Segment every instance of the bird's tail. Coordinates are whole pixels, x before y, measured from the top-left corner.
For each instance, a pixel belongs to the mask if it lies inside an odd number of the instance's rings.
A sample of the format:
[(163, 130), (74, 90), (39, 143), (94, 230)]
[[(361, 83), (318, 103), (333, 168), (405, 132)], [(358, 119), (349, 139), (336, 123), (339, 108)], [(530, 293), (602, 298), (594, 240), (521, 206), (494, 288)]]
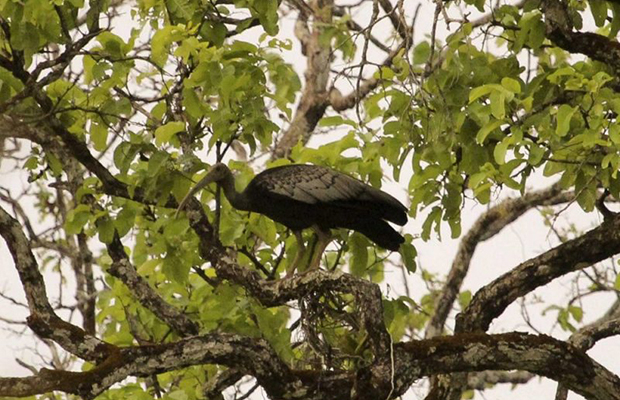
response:
[(380, 219), (366, 219), (356, 222), (353, 226), (347, 227), (356, 230), (381, 247), (393, 251), (398, 251), (400, 244), (404, 243), (404, 237), (401, 235), (386, 222)]

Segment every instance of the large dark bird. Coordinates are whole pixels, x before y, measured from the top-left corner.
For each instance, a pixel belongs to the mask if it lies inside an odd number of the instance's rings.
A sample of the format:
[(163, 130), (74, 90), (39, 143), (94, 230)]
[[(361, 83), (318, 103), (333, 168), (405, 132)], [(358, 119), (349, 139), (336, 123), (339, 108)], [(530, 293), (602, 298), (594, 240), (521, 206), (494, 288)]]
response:
[(385, 221), (389, 221), (402, 226), (407, 222), (407, 208), (393, 197), (354, 178), (329, 168), (312, 165), (286, 165), (265, 170), (253, 178), (244, 191), (240, 193), (236, 191), (233, 174), (225, 164), (216, 163), (204, 178), (195, 185), (181, 202), (177, 212), (183, 209), (193, 195), (208, 184), (216, 181), (223, 189), (226, 197), (233, 207), (240, 210), (260, 213), (284, 225), (293, 231), (301, 248), (287, 272), (287, 276), (292, 274), (305, 251), (301, 230), (311, 227), (317, 232), (319, 240), (317, 245), (318, 249), (310, 263), (310, 269), (318, 268), (322, 254), (331, 240), (330, 229), (335, 228), (351, 229), (361, 233), (380, 246), (396, 252), (405, 239)]

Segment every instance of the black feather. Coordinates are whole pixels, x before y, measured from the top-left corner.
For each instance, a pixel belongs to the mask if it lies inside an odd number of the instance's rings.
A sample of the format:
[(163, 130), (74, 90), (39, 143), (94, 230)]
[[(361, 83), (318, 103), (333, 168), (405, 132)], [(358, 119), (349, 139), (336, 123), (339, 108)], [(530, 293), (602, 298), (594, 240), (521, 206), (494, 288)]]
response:
[(399, 245), (404, 242), (404, 238), (388, 224), (385, 220), (401, 225), (407, 223), (407, 208), (392, 196), (349, 176), (325, 167), (309, 165), (288, 165), (265, 170), (252, 180), (242, 195), (250, 200), (251, 210), (265, 215), (293, 230), (301, 230), (316, 225), (322, 229), (343, 228), (352, 229), (361, 233), (380, 246), (390, 250), (398, 250)]
[(385, 221), (378, 219), (368, 219), (364, 220), (361, 220), (345, 228), (352, 229), (362, 234), (381, 247), (393, 251), (398, 251), (399, 247), (404, 241), (403, 235), (401, 235)]
[(236, 191), (233, 175), (225, 164), (217, 163), (211, 169), (190, 191), (180, 203), (177, 213), (184, 208), (191, 197), (200, 189), (213, 182), (220, 184), (227, 198), (233, 207), (242, 210), (261, 213), (295, 231), (317, 226), (321, 233), (333, 228), (345, 228), (359, 231), (381, 247), (395, 251), (404, 240), (386, 221), (401, 225), (407, 223), (407, 208), (392, 196), (368, 185), (359, 180), (329, 168), (311, 165), (289, 165), (267, 169), (256, 176), (241, 194)]

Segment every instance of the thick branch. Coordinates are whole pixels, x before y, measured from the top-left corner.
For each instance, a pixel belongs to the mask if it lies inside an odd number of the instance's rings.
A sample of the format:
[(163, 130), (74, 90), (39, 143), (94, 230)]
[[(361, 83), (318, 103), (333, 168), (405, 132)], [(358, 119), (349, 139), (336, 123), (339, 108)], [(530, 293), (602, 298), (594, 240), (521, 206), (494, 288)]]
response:
[(614, 70), (616, 74), (620, 73), (620, 43), (598, 34), (589, 32), (575, 32), (570, 22), (571, 18), (565, 4), (558, 0), (544, 0), (542, 3), (547, 31), (547, 37), (557, 46), (571, 53), (577, 53), (585, 55), (594, 60), (602, 62), (606, 64)]
[(359, 377), (366, 375), (396, 376), (390, 398), (395, 398), (403, 394), (416, 379), (430, 375), (468, 371), (499, 370), (525, 370), (566, 384), (570, 389), (591, 399), (620, 400), (620, 379), (579, 350), (568, 344), (549, 337), (515, 333), (497, 335), (469, 334), (396, 344), (393, 350), (394, 370), (374, 364), (356, 373), (349, 371), (291, 371), (263, 339), (242, 337), (238, 335), (216, 333), (181, 340), (174, 343), (124, 348), (100, 365), (87, 372), (74, 372), (43, 370), (36, 376), (25, 378), (0, 378), (0, 396), (25, 396), (57, 390), (92, 398), (128, 376), (149, 376), (195, 365), (218, 364), (236, 368), (246, 374), (254, 376), (270, 398), (280, 398), (312, 400), (331, 400), (355, 397), (359, 399), (376, 398), (358, 390)]
[[(290, 301), (297, 300), (310, 293), (324, 293), (330, 291), (353, 294), (356, 299), (356, 304), (364, 326), (366, 328), (375, 357), (384, 361), (390, 349), (391, 341), (383, 320), (382, 294), (378, 285), (339, 271), (333, 273), (317, 270), (298, 275), (291, 278), (274, 281), (266, 281), (256, 272), (239, 265), (226, 253), (212, 253), (209, 258), (219, 277), (229, 280), (243, 287), (264, 306), (271, 307), (285, 304)], [(215, 247), (209, 244), (208, 249)]]
[(435, 303), (435, 312), (426, 330), (426, 338), (435, 337), (441, 333), (449, 313), (460, 290), (461, 285), (469, 269), (470, 263), (478, 244), (496, 235), (504, 228), (531, 209), (549, 202), (556, 198), (566, 201), (570, 199), (561, 194), (561, 189), (557, 183), (546, 189), (529, 193), (522, 197), (504, 200), (481, 215), (469, 231), (462, 239), (446, 281)]
[(114, 347), (103, 342), (93, 336), (89, 335), (83, 330), (61, 319), (56, 315), (49, 302), (47, 295), (43, 278), (39, 271), (37, 262), (30, 248), (30, 243), (24, 234), (17, 220), (11, 217), (4, 209), (0, 208), (0, 234), (4, 239), (12, 256), (23, 286), (31, 315), (28, 318), (28, 326), (41, 337), (53, 340), (67, 351), (83, 359), (90, 360), (100, 360), (109, 355), (113, 351)]
[(115, 383), (131, 376), (143, 377), (196, 365), (207, 364), (219, 364), (237, 368), (250, 375), (255, 376), (263, 388), (273, 397), (282, 398), (285, 389), (294, 392), (290, 384), (296, 380), (287, 367), (264, 340), (259, 338), (249, 338), (228, 334), (210, 334), (205, 336), (189, 338), (168, 344), (124, 348), (93, 369), (85, 372), (74, 372), (43, 369), (36, 376), (24, 378), (0, 378), (0, 396), (12, 396), (23, 397), (57, 390), (82, 396), (87, 399), (92, 399)]
[(514, 385), (527, 383), (537, 375), (524, 371), (509, 372), (501, 371), (482, 371), (484, 372), (474, 373), (468, 375), (467, 388), (475, 390), (484, 390), (488, 388), (488, 385), (501, 384), (509, 384)]
[[(500, 315), (515, 300), (565, 274), (591, 266), (620, 252), (620, 216), (615, 215), (596, 228), (575, 239), (566, 242), (544, 253), (521, 264), (478, 291), (467, 308), (456, 318), (456, 333), (466, 332), (486, 331), (493, 320)], [(466, 376), (455, 376), (447, 383), (434, 385), (427, 399), (455, 399), (460, 398), (461, 389), (466, 385)]]
[(114, 239), (107, 247), (108, 252), (113, 261), (108, 271), (113, 276), (121, 280), (130, 290), (135, 298), (145, 307), (183, 336), (196, 335), (199, 331), (199, 326), (185, 314), (165, 301), (138, 273), (130, 261), (117, 234)]
[[(60, 154), (66, 154), (76, 159), (102, 182), (102, 191), (109, 195), (124, 198), (149, 205), (159, 205), (156, 201), (147, 199), (142, 188), (138, 187), (133, 188), (131, 196), (128, 185), (118, 180), (93, 156), (85, 142), (66, 130), (59, 121), (53, 118), (45, 118), (50, 126), (37, 126), (18, 120), (12, 116), (5, 114), (0, 116), (0, 131), (12, 132), (11, 136), (26, 139), (36, 143), (45, 148), (52, 148)], [(170, 208), (175, 208), (179, 205), (171, 194), (164, 205)]]
[(493, 319), (500, 315), (514, 300), (555, 279), (568, 273), (585, 268), (619, 253), (620, 253), (620, 217), (617, 215), (579, 237), (564, 243), (544, 253), (521, 264), (478, 291), (467, 308), (457, 318), (457, 332), (486, 330)]
[[(210, 261), (217, 273), (218, 277), (229, 280), (245, 288), (247, 292), (265, 306), (270, 307), (286, 304), (287, 302), (300, 299), (310, 293), (325, 293), (329, 291), (335, 291), (352, 294), (356, 301), (357, 311), (366, 330), (371, 349), (376, 364), (385, 367), (390, 364), (390, 355), (392, 347), (391, 337), (387, 331), (383, 318), (382, 294), (378, 285), (338, 271), (333, 273), (317, 270), (298, 275), (291, 278), (274, 281), (266, 281), (256, 272), (237, 264), (232, 253), (227, 251), (214, 235), (214, 231), (198, 202), (192, 201), (189, 205), (187, 213), (191, 226), (200, 238), (200, 253), (203, 258)], [(364, 387), (366, 393), (373, 393), (373, 387), (382, 391), (390, 380), (382, 381), (371, 378), (360, 380)], [(385, 374), (379, 378), (386, 379)]]
[[(397, 355), (398, 375), (407, 385), (418, 377), (446, 373), (491, 370), (523, 370), (561, 382), (577, 393), (589, 399), (620, 399), (620, 379), (615, 375), (582, 352), (569, 344), (544, 335), (537, 336), (521, 333), (512, 333), (496, 335), (480, 334), (463, 334), (447, 337), (439, 337), (422, 341), (396, 345)], [(405, 350), (404, 354), (399, 351)]]
[[(311, 8), (314, 18), (314, 24), (312, 32), (305, 32), (304, 37), (300, 39), (304, 47), (307, 58), (305, 77), (305, 86), (293, 119), (289, 127), (277, 144), (273, 152), (273, 158), (287, 157), (291, 149), (301, 140), (304, 144), (308, 140), (317, 123), (322, 117), (328, 105), (328, 99), (327, 84), (330, 70), (331, 46), (323, 44), (320, 38), (325, 26), (331, 25), (332, 17), (333, 0), (311, 1)], [(308, 8), (304, 7), (300, 12), (300, 20), (306, 24)]]
[[(620, 335), (620, 301), (617, 300), (608, 311), (599, 319), (581, 328), (570, 337), (569, 342), (582, 351), (586, 351), (593, 347), (597, 341), (607, 338), (607, 337)], [(566, 400), (568, 393), (568, 389), (563, 385), (559, 383), (556, 393), (555, 400)]]

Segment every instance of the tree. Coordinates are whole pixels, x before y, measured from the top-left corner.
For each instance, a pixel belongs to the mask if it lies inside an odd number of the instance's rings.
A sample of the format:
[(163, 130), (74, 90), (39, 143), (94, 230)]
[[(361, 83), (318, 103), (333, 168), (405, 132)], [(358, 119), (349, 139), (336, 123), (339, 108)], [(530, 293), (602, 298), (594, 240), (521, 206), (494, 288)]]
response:
[[(53, 350), (53, 368), (33, 369), (28, 377), (0, 377), (0, 396), (26, 397), (56, 391), (85, 398), (222, 398), (223, 390), (234, 385), (248, 395), (260, 386), (270, 399), (384, 399), (401, 397), (415, 382), (428, 377), (427, 399), (457, 399), (468, 391), (503, 382), (522, 384), (540, 375), (558, 382), (557, 399), (565, 399), (569, 390), (591, 399), (620, 399), (620, 377), (585, 353), (599, 340), (620, 334), (619, 277), (612, 258), (620, 252), (620, 217), (607, 207), (620, 198), (620, 94), (620, 44), (614, 39), (620, 29), (620, 2), (532, 0), (490, 5), (483, 1), (419, 3), (383, 0), (344, 2), (330, 0), (140, 1), (8, 1), (0, 3), (0, 150), (5, 171), (29, 176), (25, 188), (3, 179), (0, 195), (0, 232), (18, 272), (29, 316), (20, 322)], [(174, 208), (211, 162), (226, 161), (242, 186), (264, 167), (294, 162), (327, 165), (380, 187), (389, 178), (406, 187), (411, 217), (424, 220), (421, 232), (408, 233), (399, 254), (387, 254), (359, 234), (340, 231), (321, 269), (281, 279), (297, 251), (294, 235), (265, 217), (234, 211), (217, 190), (205, 190), (177, 219)], [(531, 210), (539, 208), (558, 244), (524, 261), (471, 295), (463, 287), (476, 248)], [(568, 340), (533, 332), (488, 333), (490, 324), (518, 299), (560, 279), (572, 281), (575, 292), (562, 305), (548, 304), (563, 331), (572, 332)], [(448, 231), (461, 242), (450, 271), (439, 278), (416, 266), (416, 245)], [(590, 230), (560, 230), (555, 222), (571, 203), (605, 219)], [(427, 294), (386, 293), (384, 272), (401, 269), (405, 278), (426, 281)], [(62, 276), (64, 288), (72, 290), (75, 306), (67, 305), (66, 293), (47, 293), (45, 278), (71, 269), (71, 277)], [(467, 201), (489, 206), (463, 235), (461, 216)], [(593, 309), (584, 309), (579, 300), (593, 293), (608, 293)], [(531, 188), (541, 174), (555, 180), (550, 186)], [(302, 80), (287, 59), (296, 59), (304, 69)], [(325, 132), (331, 133), (315, 145), (310, 140)]]

